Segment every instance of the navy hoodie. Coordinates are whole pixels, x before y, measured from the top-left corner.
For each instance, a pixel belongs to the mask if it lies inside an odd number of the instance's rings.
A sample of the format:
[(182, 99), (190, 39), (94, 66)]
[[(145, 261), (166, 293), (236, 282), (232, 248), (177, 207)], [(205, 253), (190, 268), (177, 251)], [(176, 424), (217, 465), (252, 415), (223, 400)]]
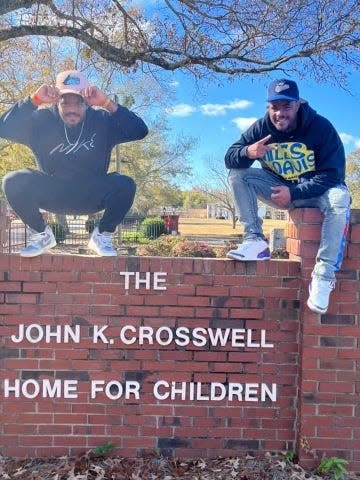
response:
[(293, 131), (285, 133), (277, 130), (270, 120), (268, 112), (263, 118), (256, 121), (247, 131), (243, 133), (240, 139), (230, 147), (225, 156), (225, 166), (230, 169), (241, 169), (248, 168), (255, 162), (246, 156), (246, 147), (260, 140), (270, 134), (271, 138), (267, 144), (276, 148), (267, 152), (263, 158), (259, 159), (261, 167), (271, 171), (286, 181), (291, 193), (291, 200), (305, 199), (321, 195), (330, 188), (345, 183), (345, 157), (344, 148), (339, 136), (331, 123), (325, 118), (321, 116), (305, 102), (302, 102), (298, 114), (297, 128)]
[(117, 144), (142, 139), (148, 132), (147, 126), (138, 116), (126, 108), (119, 105), (117, 111), (110, 114), (107, 110), (87, 107), (84, 123), (81, 123), (75, 127), (66, 127), (59, 114), (56, 106), (49, 108), (38, 108), (33, 105), (29, 98), (17, 103), (0, 117), (0, 137), (19, 143), (27, 145), (33, 152), (39, 170), (48, 174), (68, 179), (79, 179), (101, 175), (105, 175), (108, 169), (112, 148)]

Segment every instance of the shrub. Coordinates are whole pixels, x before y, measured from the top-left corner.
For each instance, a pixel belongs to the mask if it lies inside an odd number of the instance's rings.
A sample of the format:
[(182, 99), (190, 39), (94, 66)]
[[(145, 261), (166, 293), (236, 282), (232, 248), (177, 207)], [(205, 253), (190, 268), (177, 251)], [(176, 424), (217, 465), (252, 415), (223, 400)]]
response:
[(181, 240), (174, 246), (173, 251), (173, 255), (176, 257), (202, 257), (215, 258), (216, 254), (213, 248), (202, 242), (196, 242)]
[(180, 238), (175, 236), (165, 235), (161, 235), (160, 237), (150, 242), (146, 245), (141, 246), (137, 248), (137, 255), (144, 256), (165, 256), (165, 257), (173, 255), (173, 249), (176, 244), (180, 242)]
[(222, 246), (218, 246), (213, 248), (217, 258), (225, 258), (229, 250), (235, 249), (238, 247), (238, 243), (232, 242), (227, 242), (226, 245)]
[(108, 442), (104, 444), (93, 449), (90, 453), (92, 453), (95, 457), (104, 456), (114, 449), (114, 444), (110, 443), (112, 442)]
[(51, 228), (53, 232), (57, 243), (61, 243), (65, 240), (67, 231), (67, 227), (56, 222), (50, 222), (49, 225)]
[(165, 229), (164, 223), (162, 219), (159, 217), (154, 217), (148, 217), (143, 220), (140, 227), (140, 231), (144, 237), (148, 238), (149, 239), (155, 239), (157, 238), (164, 233)]
[(347, 470), (345, 466), (348, 462), (342, 458), (336, 457), (324, 457), (319, 465), (316, 470), (317, 473), (324, 474), (324, 473), (329, 475), (336, 480), (340, 480), (344, 478), (347, 474)]
[(293, 451), (286, 451), (288, 452), (284, 452), (284, 457), (283, 457), (286, 464), (289, 465), (294, 464), (297, 458), (297, 456), (295, 452)]
[(148, 243), (151, 241), (147, 238), (145, 238), (143, 234), (139, 231), (135, 231), (127, 232), (126, 231), (121, 233), (121, 238), (122, 242), (127, 243), (138, 243), (142, 244), (144, 243)]

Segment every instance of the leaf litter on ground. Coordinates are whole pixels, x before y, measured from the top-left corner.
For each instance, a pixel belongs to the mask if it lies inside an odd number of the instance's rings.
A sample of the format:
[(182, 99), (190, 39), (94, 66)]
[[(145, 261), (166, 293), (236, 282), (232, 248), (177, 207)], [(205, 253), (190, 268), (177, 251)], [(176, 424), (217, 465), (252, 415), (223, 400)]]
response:
[[(125, 458), (94, 455), (92, 450), (76, 457), (36, 458), (29, 458), (23, 459), (0, 457), (0, 480), (7, 480), (320, 480), (324, 479), (331, 480), (331, 477), (320, 476), (310, 471), (306, 471), (298, 464), (285, 461), (284, 457), (268, 454), (262, 457), (255, 457), (248, 455), (241, 457), (219, 457), (211, 459), (204, 458), (189, 460), (184, 460), (163, 457), (156, 454), (145, 456), (141, 458)], [(342, 480), (360, 480), (360, 474), (350, 473)]]

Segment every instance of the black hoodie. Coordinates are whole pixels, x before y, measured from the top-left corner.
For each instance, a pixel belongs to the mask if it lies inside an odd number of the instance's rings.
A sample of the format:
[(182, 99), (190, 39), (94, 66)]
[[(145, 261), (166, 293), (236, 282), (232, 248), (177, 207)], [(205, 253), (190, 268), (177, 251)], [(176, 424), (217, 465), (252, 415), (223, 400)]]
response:
[(285, 133), (277, 130), (270, 120), (268, 112), (263, 118), (256, 121), (247, 131), (243, 133), (240, 139), (230, 147), (225, 156), (225, 166), (230, 169), (243, 169), (248, 168), (253, 164), (254, 160), (248, 158), (246, 154), (246, 147), (260, 140), (270, 134), (271, 138), (267, 144), (276, 148), (267, 152), (265, 156), (259, 160), (262, 168), (269, 170), (276, 174), (287, 182), (291, 195), (291, 200), (304, 199), (319, 196), (330, 188), (345, 183), (345, 157), (344, 148), (339, 136), (331, 123), (325, 118), (316, 113), (308, 104), (303, 102), (299, 108), (297, 127), (294, 131)]
[(144, 138), (148, 132), (147, 125), (135, 114), (119, 104), (115, 114), (102, 109), (87, 108), (85, 118), (82, 124), (72, 128), (67, 128), (61, 118), (56, 107), (36, 109), (29, 98), (17, 103), (0, 117), (0, 137), (27, 145), (33, 152), (39, 170), (58, 177), (81, 180), (85, 177), (91, 177), (106, 174), (109, 166), (111, 151), (116, 144), (137, 140)]

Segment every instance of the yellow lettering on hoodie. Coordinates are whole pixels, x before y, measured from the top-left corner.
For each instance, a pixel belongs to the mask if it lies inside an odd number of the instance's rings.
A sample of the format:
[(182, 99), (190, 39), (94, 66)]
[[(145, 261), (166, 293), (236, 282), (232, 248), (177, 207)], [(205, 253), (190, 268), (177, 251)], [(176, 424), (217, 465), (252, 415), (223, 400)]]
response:
[(262, 160), (267, 167), (285, 179), (290, 181), (297, 180), (299, 176), (300, 176), (307, 172), (314, 171), (315, 169), (315, 159), (314, 150), (308, 149), (305, 144), (298, 142), (284, 142), (280, 143), (273, 143), (267, 144), (273, 148), (266, 153)]

